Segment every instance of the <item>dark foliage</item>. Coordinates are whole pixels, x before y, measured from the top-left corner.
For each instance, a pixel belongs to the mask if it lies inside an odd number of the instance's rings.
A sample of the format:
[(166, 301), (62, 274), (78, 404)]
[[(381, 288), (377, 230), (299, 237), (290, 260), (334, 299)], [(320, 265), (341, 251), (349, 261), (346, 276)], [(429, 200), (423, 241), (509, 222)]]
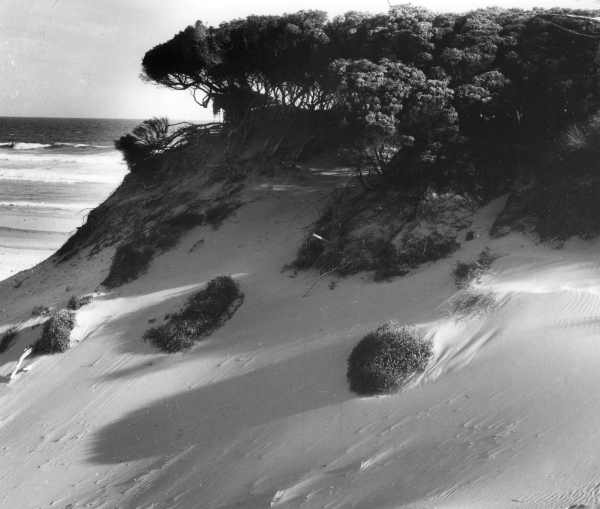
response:
[(32, 316), (46, 316), (51, 314), (52, 310), (52, 308), (47, 306), (40, 305), (33, 307), (32, 312), (31, 311)]
[(158, 327), (149, 329), (144, 335), (144, 339), (164, 351), (172, 353), (186, 349), (192, 346), (194, 342), (210, 334), (232, 316), (243, 301), (243, 295), (237, 283), (230, 276), (220, 276), (210, 281), (206, 288), (191, 297), (182, 310), (169, 316), (168, 322)]
[(11, 327), (5, 332), (0, 340), (0, 353), (4, 353), (13, 345), (16, 340), (18, 336), (18, 327)]
[(325, 250), (325, 242), (315, 236), (311, 235), (303, 242), (293, 263), (293, 267), (300, 270), (314, 268)]
[(133, 173), (150, 173), (156, 168), (156, 161), (155, 157), (165, 151), (169, 144), (170, 140), (168, 135), (169, 131), (169, 124), (167, 118), (153, 118), (142, 122), (130, 133), (123, 136), (115, 141), (115, 148), (121, 152), (129, 169)]
[(34, 354), (44, 354), (61, 353), (67, 350), (70, 346), (70, 334), (75, 325), (75, 315), (72, 311), (65, 309), (61, 309), (51, 315), (49, 319), (45, 322), (40, 339), (34, 344), (33, 351)]
[(434, 261), (447, 256), (459, 247), (458, 238), (470, 224), (473, 210), (473, 202), (467, 197), (453, 193), (442, 193), (426, 192), (422, 195), (411, 195), (402, 190), (393, 189), (365, 192), (358, 184), (347, 186), (339, 192), (334, 193), (328, 206), (300, 247), (291, 267), (299, 270), (316, 269), (323, 273), (334, 272), (340, 275), (349, 275), (364, 271), (373, 271), (374, 280), (383, 280), (406, 274), (412, 269), (424, 263)]
[(143, 244), (139, 244), (134, 241), (120, 245), (117, 249), (113, 258), (109, 272), (102, 284), (108, 288), (113, 288), (134, 280), (147, 271), (147, 270), (156, 250), (151, 246)]
[(89, 212), (86, 222), (82, 226), (78, 227), (76, 233), (71, 236), (56, 252), (59, 262), (63, 262), (68, 260), (79, 252), (78, 249), (92, 238), (98, 231), (103, 219), (103, 215), (106, 209), (105, 210), (102, 205)]
[(368, 15), (351, 12), (330, 20), (321, 11), (306, 11), (278, 16), (251, 16), (209, 28), (200, 21), (147, 52), (142, 62), (146, 78), (175, 89), (188, 89), (200, 94), (200, 103), (223, 111), (227, 122), (236, 127), (258, 110), (304, 111), (313, 114), (328, 112), (344, 130), (358, 172), (367, 188), (390, 184), (406, 186), (426, 182), (496, 189), (507, 175), (507, 169), (519, 166), (528, 147), (539, 151), (540, 144), (552, 144), (559, 134), (600, 107), (600, 61), (597, 56), (600, 34), (595, 11), (559, 9), (482, 9), (461, 15), (433, 13), (417, 7), (400, 6), (383, 15)]
[(505, 208), (496, 220), (492, 230), (492, 235), (499, 236), (513, 229), (535, 232), (541, 240), (561, 242), (575, 236), (587, 239), (600, 235), (600, 202), (598, 198), (600, 191), (600, 178), (593, 174), (574, 176), (560, 176), (544, 179), (525, 189), (515, 191), (509, 199)]
[(497, 295), (491, 292), (484, 292), (470, 289), (460, 293), (450, 301), (449, 311), (452, 317), (457, 318), (464, 318), (488, 312), (498, 307), (501, 303)]
[(204, 211), (204, 222), (216, 230), (220, 227), (225, 219), (226, 219), (241, 206), (241, 203), (236, 201), (228, 201), (224, 200), (218, 202)]
[(135, 280), (147, 271), (153, 258), (159, 254), (173, 248), (184, 234), (191, 229), (198, 226), (209, 225), (214, 229), (219, 228), (223, 221), (232, 214), (241, 206), (241, 202), (233, 199), (219, 199), (202, 209), (192, 209), (184, 211), (154, 225), (149, 231), (136, 235), (130, 240), (120, 245), (115, 252), (108, 275), (102, 283), (106, 288), (114, 288)]
[(93, 301), (93, 295), (86, 295), (78, 297), (74, 295), (70, 297), (70, 298), (67, 304), (67, 309), (73, 310), (77, 310)]
[(435, 232), (430, 235), (421, 239), (417, 239), (406, 246), (403, 252), (403, 259), (409, 266), (414, 267), (424, 263), (439, 260), (449, 255), (460, 247), (455, 237), (442, 234), (443, 233)]
[(384, 394), (393, 392), (398, 389), (413, 375), (423, 371), (432, 355), (432, 345), (426, 341), (414, 330), (408, 327), (394, 324), (386, 324), (366, 336), (355, 346), (348, 360), (347, 377), (352, 391), (358, 394), (365, 395)]
[(496, 258), (487, 247), (479, 254), (477, 259), (472, 262), (458, 262), (453, 270), (453, 274), (456, 286), (460, 288), (465, 287), (468, 283), (477, 278), (483, 273), (488, 270)]

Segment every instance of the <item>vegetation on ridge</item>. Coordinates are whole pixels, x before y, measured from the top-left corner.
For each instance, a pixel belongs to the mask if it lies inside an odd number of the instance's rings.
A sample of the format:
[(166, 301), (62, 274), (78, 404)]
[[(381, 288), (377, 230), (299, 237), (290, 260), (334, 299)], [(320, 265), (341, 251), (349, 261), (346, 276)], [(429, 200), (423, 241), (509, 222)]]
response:
[(232, 214), (240, 207), (241, 203), (229, 195), (225, 194), (216, 199), (205, 207), (198, 210), (192, 206), (181, 212), (163, 220), (144, 231), (135, 233), (130, 239), (119, 245), (115, 252), (107, 277), (101, 283), (108, 288), (114, 288), (133, 281), (146, 272), (151, 262), (155, 256), (172, 248), (178, 243), (181, 236), (194, 227), (208, 225), (216, 230), (224, 220)]
[(404, 274), (420, 264), (447, 256), (459, 247), (458, 237), (471, 223), (474, 205), (472, 200), (455, 192), (437, 193), (429, 189), (421, 196), (408, 196), (401, 191), (393, 190), (374, 192), (366, 192), (356, 188), (347, 188), (336, 194), (301, 246), (292, 265), (295, 269), (318, 269), (321, 273), (335, 272), (344, 276), (362, 271), (374, 271), (374, 280), (381, 280)]
[(345, 134), (353, 163), (369, 188), (382, 182), (405, 186), (416, 182), (441, 185), (454, 181), (462, 185), (494, 187), (513, 176), (508, 169), (522, 162), (524, 149), (552, 141), (573, 123), (584, 119), (600, 105), (598, 48), (599, 28), (592, 11), (557, 9), (481, 9), (465, 14), (437, 14), (418, 7), (400, 6), (385, 14), (371, 15), (352, 12), (330, 19), (321, 11), (305, 11), (277, 16), (251, 16), (209, 28), (199, 21), (145, 53), (143, 68), (146, 78), (171, 88), (192, 90), (201, 104), (223, 112), (226, 123), (235, 128), (260, 111), (280, 109), (291, 116), (302, 111), (310, 115), (327, 115)]
[[(523, 182), (531, 183), (532, 193), (514, 194), (496, 229), (515, 223), (511, 214), (534, 216), (535, 229), (544, 239), (596, 231), (595, 214), (584, 212), (578, 204), (590, 202), (591, 193), (569, 181), (575, 164), (581, 161), (591, 174), (598, 166), (585, 152), (598, 136), (593, 114), (600, 108), (600, 61), (597, 57), (600, 32), (595, 11), (560, 9), (480, 9), (464, 14), (438, 14), (418, 7), (400, 6), (378, 16), (353, 12), (330, 19), (321, 11), (304, 11), (276, 16), (251, 16), (210, 27), (199, 21), (145, 53), (142, 63), (145, 78), (173, 89), (191, 91), (198, 103), (223, 114), (224, 122), (213, 141), (222, 155), (213, 172), (243, 177), (242, 164), (260, 152), (260, 167), (270, 155), (280, 158), (287, 141), (292, 159), (323, 142), (355, 169), (363, 188), (350, 192), (356, 200), (334, 200), (303, 244), (293, 265), (300, 269), (311, 267), (346, 274), (372, 269), (378, 279), (405, 273), (416, 265), (448, 255), (456, 249), (474, 206)], [(163, 167), (174, 168), (165, 155), (194, 137), (191, 125), (174, 131), (165, 119), (151, 119), (117, 142), (134, 174), (145, 176)], [(118, 250), (123, 274), (107, 278), (106, 284), (114, 286), (142, 274), (161, 242), (172, 237), (159, 227), (154, 234), (134, 236)], [(306, 140), (290, 142), (301, 124), (306, 130)], [(571, 190), (562, 197), (558, 191), (565, 183)], [(561, 215), (558, 203), (571, 211)], [(426, 213), (433, 202), (436, 214)], [(583, 212), (583, 226), (575, 224)]]

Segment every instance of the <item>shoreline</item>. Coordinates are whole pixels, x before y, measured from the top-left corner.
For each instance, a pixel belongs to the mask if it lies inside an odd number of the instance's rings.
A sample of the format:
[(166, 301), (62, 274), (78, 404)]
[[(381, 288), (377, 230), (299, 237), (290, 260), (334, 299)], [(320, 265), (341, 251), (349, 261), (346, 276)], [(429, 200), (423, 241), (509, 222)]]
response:
[[(97, 154), (79, 155), (76, 163), (47, 163), (45, 154), (25, 155), (28, 167), (21, 169), (19, 165), (12, 170), (0, 169), (0, 180), (4, 189), (0, 194), (0, 282), (24, 270), (30, 269), (53, 255), (86, 220), (89, 212), (101, 204), (118, 188), (127, 172), (115, 152), (98, 164)], [(22, 172), (33, 172), (40, 175), (40, 180), (18, 179)], [(41, 179), (48, 173), (53, 175), (52, 181)], [(4, 161), (4, 166), (8, 168), (12, 161)]]
[(56, 252), (57, 248), (50, 247), (47, 249), (28, 249), (0, 247), (0, 282), (4, 281), (17, 274), (25, 270), (31, 269), (51, 256)]

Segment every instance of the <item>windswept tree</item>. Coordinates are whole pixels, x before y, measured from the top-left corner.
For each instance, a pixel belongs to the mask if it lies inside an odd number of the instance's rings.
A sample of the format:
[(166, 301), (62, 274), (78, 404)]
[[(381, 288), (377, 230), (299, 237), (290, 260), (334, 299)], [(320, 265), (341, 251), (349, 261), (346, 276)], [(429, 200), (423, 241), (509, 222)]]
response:
[(187, 28), (172, 39), (148, 51), (143, 60), (143, 71), (149, 79), (175, 89), (190, 89), (192, 93), (201, 95), (201, 104), (206, 107), (211, 101), (215, 110), (223, 110), (228, 121), (236, 121), (246, 112), (254, 108), (278, 105), (314, 110), (330, 107), (333, 99), (320, 85), (329, 62), (323, 49), (329, 42), (324, 26), (327, 19), (325, 13), (318, 11), (302, 11), (297, 13), (280, 16), (251, 16), (245, 19), (222, 24), (216, 28), (207, 28), (200, 22)]
[(464, 152), (454, 142), (467, 140), (474, 159), (495, 158), (497, 154), (518, 154), (522, 147), (552, 142), (569, 126), (583, 120), (600, 108), (600, 72), (598, 12), (557, 9), (480, 9), (464, 14), (436, 14), (414, 6), (399, 6), (384, 14), (347, 13), (329, 20), (322, 11), (305, 11), (277, 16), (252, 16), (209, 27), (199, 21), (145, 53), (142, 70), (147, 79), (177, 90), (190, 90), (199, 104), (223, 113), (226, 123), (237, 125), (256, 111), (301, 112), (310, 118), (320, 118), (324, 111), (331, 125), (348, 126), (354, 135), (353, 147), (361, 146), (358, 165), (368, 172), (402, 175), (432, 167), (445, 154)]

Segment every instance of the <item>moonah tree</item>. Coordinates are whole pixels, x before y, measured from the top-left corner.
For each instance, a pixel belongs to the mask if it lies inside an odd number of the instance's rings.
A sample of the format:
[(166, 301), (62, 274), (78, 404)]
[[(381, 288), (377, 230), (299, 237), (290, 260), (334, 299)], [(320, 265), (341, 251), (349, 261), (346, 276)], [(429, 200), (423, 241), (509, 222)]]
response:
[(332, 65), (332, 71), (338, 79), (337, 93), (344, 115), (357, 134), (360, 144), (356, 157), (359, 174), (385, 176), (391, 178), (401, 178), (403, 168), (399, 165), (400, 155), (419, 159), (425, 163), (434, 162), (442, 143), (457, 133), (457, 115), (451, 103), (454, 94), (445, 81), (427, 79), (423, 71), (403, 63), (383, 59), (377, 63), (364, 59), (359, 61), (337, 60)]

